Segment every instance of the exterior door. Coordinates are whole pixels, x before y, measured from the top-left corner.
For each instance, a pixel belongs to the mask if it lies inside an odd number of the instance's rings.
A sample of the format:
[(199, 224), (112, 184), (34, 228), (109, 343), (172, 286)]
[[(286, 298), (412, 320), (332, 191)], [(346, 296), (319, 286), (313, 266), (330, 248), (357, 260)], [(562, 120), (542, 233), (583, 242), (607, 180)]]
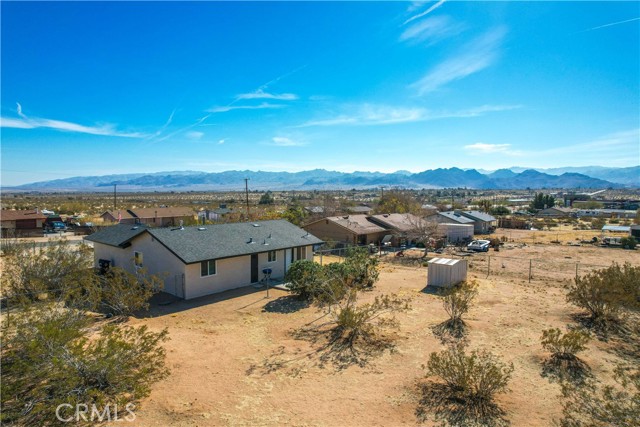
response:
[(258, 254), (252, 254), (251, 257), (251, 283), (255, 283), (258, 282), (259, 278), (258, 267)]

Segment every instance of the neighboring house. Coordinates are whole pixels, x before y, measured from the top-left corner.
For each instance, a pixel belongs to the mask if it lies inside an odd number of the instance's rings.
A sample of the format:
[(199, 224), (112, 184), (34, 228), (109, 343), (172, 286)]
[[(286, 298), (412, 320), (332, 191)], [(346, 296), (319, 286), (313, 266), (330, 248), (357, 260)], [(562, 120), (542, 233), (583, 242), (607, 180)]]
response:
[(341, 242), (352, 245), (366, 245), (371, 243), (378, 244), (385, 235), (390, 233), (388, 230), (368, 220), (367, 215), (346, 215), (344, 216), (327, 217), (307, 224), (303, 228), (314, 235), (318, 236), (324, 240), (331, 241)]
[(494, 230), (497, 224), (496, 218), (489, 214), (483, 212), (471, 210), (469, 211), (456, 211), (460, 214), (474, 221), (474, 233), (479, 234), (486, 234)]
[(43, 224), (47, 217), (37, 209), (33, 210), (6, 210), (4, 209), (0, 211), (0, 225), (2, 237), (24, 237), (38, 235), (42, 235), (43, 231)]
[(403, 214), (397, 213), (368, 216), (369, 221), (379, 225), (392, 233), (394, 237), (392, 241), (392, 246), (398, 246), (405, 243), (406, 239), (410, 241), (414, 240), (416, 234), (422, 234), (419, 230), (428, 226), (428, 223), (421, 218), (410, 213), (405, 213)]
[(217, 221), (221, 220), (228, 214), (232, 212), (232, 209), (226, 207), (226, 205), (220, 205), (220, 207), (212, 210), (208, 209), (202, 210), (198, 212), (198, 219), (200, 220), (203, 218), (213, 221)]
[(114, 211), (107, 211), (101, 215), (105, 222), (117, 222), (125, 224), (143, 224), (162, 227), (169, 226), (174, 226), (180, 224), (180, 221), (193, 221), (196, 215), (193, 209), (189, 207), (157, 207), (153, 208), (144, 208)]
[(447, 223), (468, 224), (473, 225), (474, 221), (468, 217), (464, 216), (458, 211), (449, 211), (445, 212), (439, 212), (435, 217), (436, 222), (441, 223)]
[(325, 209), (324, 208), (323, 206), (308, 206), (306, 207), (303, 208), (310, 214), (315, 215), (321, 215), (323, 214)]
[(574, 213), (573, 209), (560, 207), (548, 207), (550, 208), (543, 209), (537, 212), (535, 216), (544, 217), (558, 218), (565, 217), (569, 217)]
[(94, 263), (97, 268), (101, 262), (108, 261), (110, 266), (121, 267), (131, 272), (144, 267), (148, 273), (160, 275), (164, 281), (164, 291), (184, 299), (190, 299), (252, 284), (264, 277), (263, 270), (269, 268), (273, 279), (282, 279), (293, 262), (302, 259), (313, 260), (313, 246), (323, 244), (321, 240), (285, 220), (274, 220), (251, 223), (236, 223), (201, 226), (165, 228), (153, 228), (142, 225), (119, 224), (102, 230), (85, 238), (94, 243)]
[(358, 214), (370, 214), (372, 210), (372, 208), (368, 206), (364, 205), (359, 205), (361, 206), (357, 206), (347, 207), (346, 209), (349, 213)]

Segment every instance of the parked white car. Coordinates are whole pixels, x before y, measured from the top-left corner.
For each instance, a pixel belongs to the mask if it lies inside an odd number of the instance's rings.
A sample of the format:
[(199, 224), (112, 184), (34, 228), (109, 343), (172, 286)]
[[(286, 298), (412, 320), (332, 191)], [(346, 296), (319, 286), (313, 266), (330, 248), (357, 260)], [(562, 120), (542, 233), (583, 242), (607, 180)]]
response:
[(467, 249), (473, 251), (483, 252), (487, 252), (489, 250), (490, 242), (489, 240), (475, 240), (473, 241), (467, 245)]

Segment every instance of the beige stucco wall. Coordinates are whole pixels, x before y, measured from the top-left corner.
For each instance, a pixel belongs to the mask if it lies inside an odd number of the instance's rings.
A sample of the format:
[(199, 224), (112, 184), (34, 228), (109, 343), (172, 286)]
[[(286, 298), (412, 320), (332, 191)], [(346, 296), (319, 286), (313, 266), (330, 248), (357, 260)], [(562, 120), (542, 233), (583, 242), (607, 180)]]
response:
[(111, 266), (122, 268), (130, 272), (134, 272), (134, 264), (133, 260), (134, 254), (134, 249), (130, 247), (124, 249), (116, 247), (95, 242), (93, 242), (94, 250), (94, 266), (98, 268), (98, 259), (105, 259), (111, 261)]
[(357, 244), (356, 235), (355, 234), (346, 229), (326, 220), (322, 220), (315, 223), (310, 224), (302, 228), (311, 234), (323, 240), (329, 241), (329, 240), (333, 241), (344, 242), (352, 244)]
[[(185, 264), (165, 247), (148, 233), (143, 233), (132, 241), (132, 249), (131, 256), (133, 260), (133, 251), (138, 251), (143, 253), (143, 266), (149, 274), (159, 275), (164, 280), (164, 287), (163, 291), (184, 298), (182, 287), (182, 276), (185, 272)], [(185, 275), (185, 287), (189, 286)]]
[(186, 293), (185, 298), (188, 299), (249, 285), (251, 281), (251, 256), (244, 256), (217, 260), (216, 267), (216, 274), (211, 276), (201, 277), (201, 263), (190, 264), (186, 266)]

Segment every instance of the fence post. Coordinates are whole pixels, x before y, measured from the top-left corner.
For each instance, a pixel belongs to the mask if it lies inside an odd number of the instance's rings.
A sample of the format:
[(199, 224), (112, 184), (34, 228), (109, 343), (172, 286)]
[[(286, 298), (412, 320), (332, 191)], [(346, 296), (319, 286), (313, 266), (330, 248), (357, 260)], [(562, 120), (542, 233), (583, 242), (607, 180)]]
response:
[(488, 258), (488, 262), (487, 277), (490, 275), (490, 266), (491, 258), (489, 254)]
[(532, 275), (532, 261), (530, 258), (529, 269), (529, 273), (528, 282), (531, 283)]
[(578, 274), (579, 262), (576, 262), (575, 278), (577, 281), (578, 279)]
[(320, 264), (322, 267), (323, 263), (323, 254), (324, 253), (320, 252)]

